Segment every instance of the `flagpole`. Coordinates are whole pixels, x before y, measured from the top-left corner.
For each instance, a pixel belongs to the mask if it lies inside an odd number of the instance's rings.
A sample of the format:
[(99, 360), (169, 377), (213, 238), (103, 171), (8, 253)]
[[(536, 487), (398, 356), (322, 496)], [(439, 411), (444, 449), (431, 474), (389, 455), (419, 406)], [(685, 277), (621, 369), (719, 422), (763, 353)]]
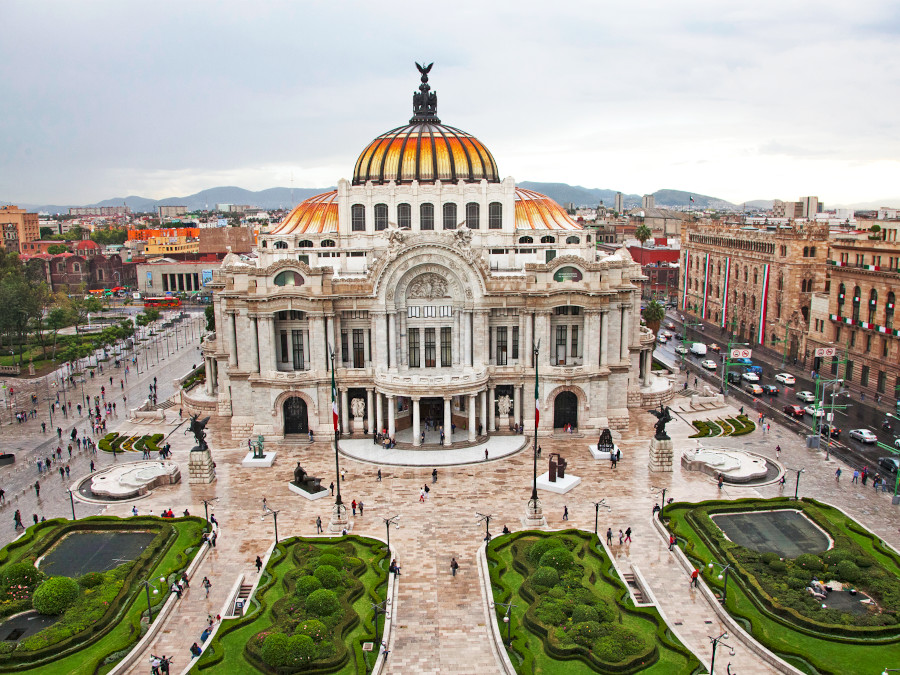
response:
[(333, 350), (329, 347), (331, 364), (332, 386), (332, 404), (334, 435), (334, 447), (336, 478), (336, 496), (333, 508), (333, 513), (329, 528), (333, 532), (340, 532), (348, 528), (348, 524), (346, 517), (346, 507), (343, 505), (340, 490), (340, 474), (338, 444), (338, 425), (337, 402), (337, 393), (335, 377), (335, 355)]
[(531, 496), (527, 503), (526, 516), (526, 525), (533, 528), (546, 526), (546, 522), (542, 513), (542, 507), (537, 490), (537, 462), (539, 418), (540, 414), (539, 403), (539, 357), (540, 339), (537, 343), (533, 343), (533, 350), (535, 373), (535, 424), (533, 448), (533, 483)]

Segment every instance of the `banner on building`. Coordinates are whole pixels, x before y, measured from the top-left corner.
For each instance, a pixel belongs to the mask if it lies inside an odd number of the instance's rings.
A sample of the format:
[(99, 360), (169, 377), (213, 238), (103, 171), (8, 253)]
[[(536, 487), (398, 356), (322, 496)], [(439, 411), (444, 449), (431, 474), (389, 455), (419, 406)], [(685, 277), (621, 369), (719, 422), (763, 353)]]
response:
[(767, 316), (767, 306), (769, 286), (769, 276), (770, 268), (769, 264), (765, 264), (763, 269), (762, 290), (760, 304), (760, 309), (757, 344), (765, 344), (765, 324)]
[(687, 310), (688, 286), (688, 277), (690, 265), (690, 251), (685, 251), (684, 264), (683, 285), (682, 310)]
[(729, 293), (730, 273), (730, 257), (725, 257), (725, 273), (722, 290), (722, 302), (721, 327), (725, 328), (727, 324), (728, 300)]
[(701, 318), (706, 320), (707, 316), (709, 287), (710, 265), (710, 254), (705, 254), (704, 273), (703, 299), (702, 306)]
[(206, 286), (208, 282), (212, 281), (212, 270), (211, 269), (207, 270), (201, 270), (201, 281), (203, 286)]
[(146, 275), (146, 284), (148, 287), (153, 285), (152, 280), (152, 272), (147, 270)]

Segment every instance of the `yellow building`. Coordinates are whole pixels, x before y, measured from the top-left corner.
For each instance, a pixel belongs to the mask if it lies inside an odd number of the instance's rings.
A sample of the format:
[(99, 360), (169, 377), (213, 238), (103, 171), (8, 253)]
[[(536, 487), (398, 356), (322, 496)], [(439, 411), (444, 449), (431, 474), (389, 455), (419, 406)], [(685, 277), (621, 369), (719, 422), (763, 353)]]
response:
[(144, 255), (165, 255), (175, 253), (199, 253), (200, 244), (198, 239), (191, 238), (184, 236), (177, 236), (173, 237), (165, 236), (149, 237), (144, 249)]

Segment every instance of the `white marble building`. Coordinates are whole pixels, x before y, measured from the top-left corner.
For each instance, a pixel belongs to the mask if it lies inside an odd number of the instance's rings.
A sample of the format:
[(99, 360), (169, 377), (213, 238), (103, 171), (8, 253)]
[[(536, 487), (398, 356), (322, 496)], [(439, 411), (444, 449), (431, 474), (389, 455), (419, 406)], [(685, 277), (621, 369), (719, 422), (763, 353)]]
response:
[(321, 439), (332, 434), (331, 368), (334, 363), (343, 434), (358, 434), (383, 429), (418, 446), (425, 424), (458, 429), (444, 444), (470, 442), (518, 422), (533, 430), (535, 363), (532, 346), (538, 342), (540, 431), (544, 435), (568, 423), (593, 436), (599, 428), (627, 426), (629, 407), (648, 405), (671, 392), (650, 375), (653, 334), (639, 324), (641, 270), (624, 248), (612, 256), (597, 253), (591, 232), (582, 229), (552, 199), (517, 187), (511, 177), (501, 181), (492, 155), (475, 137), (439, 123), (435, 97), (423, 75), (410, 124), (377, 137), (359, 154), (352, 180), (339, 180), (337, 190), (308, 199), (259, 235), (258, 259), (248, 262), (230, 254), (213, 277), (217, 334), (204, 345), (208, 379), (205, 394), (185, 394), (186, 409), (211, 410), (229, 419), (235, 439), (260, 434), (273, 441), (312, 430)]

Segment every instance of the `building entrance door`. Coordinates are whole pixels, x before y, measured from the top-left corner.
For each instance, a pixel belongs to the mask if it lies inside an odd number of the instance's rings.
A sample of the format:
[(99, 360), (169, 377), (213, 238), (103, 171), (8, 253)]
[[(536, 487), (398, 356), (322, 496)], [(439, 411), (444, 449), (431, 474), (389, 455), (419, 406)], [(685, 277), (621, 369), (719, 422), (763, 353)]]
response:
[(425, 430), (427, 429), (436, 430), (443, 425), (443, 419), (444, 402), (442, 398), (422, 398), (420, 401), (420, 419), (421, 429)]
[(305, 434), (309, 432), (307, 403), (301, 397), (291, 397), (286, 400), (283, 407), (284, 419), (284, 434)]
[(554, 403), (554, 428), (562, 428), (568, 424), (570, 424), (577, 429), (577, 398), (575, 394), (571, 392), (561, 392), (556, 397)]

